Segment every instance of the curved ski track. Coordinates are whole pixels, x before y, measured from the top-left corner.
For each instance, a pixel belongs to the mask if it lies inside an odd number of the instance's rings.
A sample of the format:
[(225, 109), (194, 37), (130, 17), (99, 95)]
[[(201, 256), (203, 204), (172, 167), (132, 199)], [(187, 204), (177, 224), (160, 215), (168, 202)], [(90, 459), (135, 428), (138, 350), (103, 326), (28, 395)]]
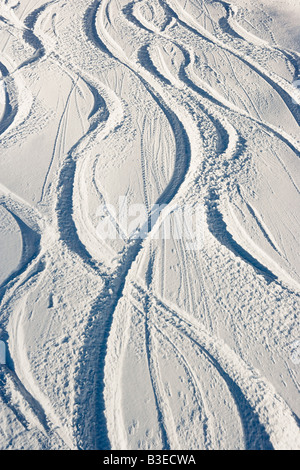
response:
[[(0, 289), (2, 338), (9, 340), (4, 333), (10, 321), (14, 328), (7, 366), (0, 371), (0, 399), (12, 412), (25, 431), (37, 427), (44, 437), (43, 447), (92, 449), (131, 448), (125, 422), (121, 417), (123, 366), (130, 337), (131, 311), (144, 323), (143, 338), (148, 374), (152, 390), (159, 433), (159, 447), (165, 449), (201, 447), (207, 449), (226, 446), (213, 406), (222, 406), (210, 392), (198, 369), (225, 391), (231, 406), (231, 415), (241, 429), (236, 445), (246, 449), (279, 449), (300, 447), (299, 430), (291, 410), (269, 382), (212, 332), (213, 327), (206, 282), (200, 261), (194, 256), (192, 263), (199, 276), (203, 293), (206, 324), (199, 322), (191, 316), (196, 303), (183, 240), (176, 247), (185, 267), (180, 281), (186, 294), (186, 312), (179, 306), (170, 306), (164, 296), (166, 282), (164, 264), (160, 267), (161, 291), (155, 289), (154, 275), (158, 249), (153, 249), (151, 232), (142, 240), (127, 240), (118, 255), (117, 269), (97, 259), (90, 248), (95, 239), (89, 238), (86, 228), (82, 190), (86, 171), (93, 175), (90, 184), (100, 199), (105, 200), (96, 180), (96, 161), (90, 156), (97, 142), (105, 141), (117, 131), (126, 133), (124, 103), (114, 90), (103, 81), (96, 65), (102, 62), (109, 68), (115, 66), (136, 78), (165, 118), (175, 143), (172, 175), (156, 200), (152, 201), (148, 188), (149, 166), (143, 147), (145, 119), (141, 125), (141, 180), (149, 217), (144, 226), (146, 233), (157, 204), (166, 205), (166, 213), (170, 204), (202, 201), (206, 208), (207, 227), (222, 248), (246, 265), (258, 282), (277, 283), (277, 287), (285, 289), (271, 271), (236, 242), (228, 231), (218, 207), (219, 199), (242, 169), (247, 140), (236, 126), (239, 119), (247, 126), (253, 126), (277, 139), (299, 157), (300, 145), (296, 138), (259, 115), (240, 107), (209, 86), (195, 72), (196, 54), (181, 35), (171, 32), (177, 26), (195, 41), (200, 39), (239, 60), (269, 86), (288, 109), (292, 118), (299, 124), (299, 107), (292, 105), (293, 86), (254, 60), (255, 54), (245, 55), (243, 47), (251, 48), (251, 37), (238, 24), (237, 16), (228, 3), (220, 1), (226, 12), (214, 34), (202, 26), (175, 0), (138, 1), (116, 0), (72, 1), (82, 16), (82, 25), (86, 42), (93, 52), (93, 69), (84, 68), (84, 62), (65, 53), (59, 44), (59, 27), (53, 27), (66, 5), (60, 0), (44, 3), (26, 15), (21, 28), (23, 42), (35, 52), (14, 70), (0, 56), (0, 70), (5, 87), (5, 107), (0, 126), (1, 143), (9, 135), (10, 129), (21, 129), (30, 111), (19, 79), (23, 69), (38, 67), (41, 61), (56, 65), (72, 82), (59, 123), (51, 160), (42, 186), (40, 202), (35, 208), (0, 185), (1, 203), (15, 218), (21, 230), (24, 244), (22, 264)], [(86, 330), (78, 359), (79, 363), (74, 379), (74, 408), (67, 428), (45, 389), (40, 389), (25, 352), (24, 333), (26, 326), (28, 297), (39, 287), (51, 266), (57, 262), (60, 249), (69, 254), (75, 267), (100, 279), (103, 285), (101, 293), (93, 284), (91, 299), (85, 312)], [(80, 138), (60, 159), (52, 184), (48, 181), (60, 138), (65, 130), (71, 96), (82, 84), (88, 88), (94, 104), (87, 117), (89, 127)], [(162, 357), (164, 348), (185, 373), (196, 425), (177, 421), (175, 402), (166, 391)], [(52, 31), (44, 31), (39, 20), (52, 13)], [(295, 68), (294, 54), (272, 47)], [(140, 272), (144, 258), (148, 259), (144, 280)], [(257, 41), (266, 56), (271, 47)], [(166, 263), (165, 242), (161, 248), (162, 263)], [(168, 51), (176, 55), (167, 66)], [(51, 215), (43, 209), (48, 203), (52, 209)], [(82, 285), (79, 277), (76, 285), (79, 291)], [(139, 449), (151, 445), (140, 443)], [(225, 165), (234, 171), (224, 171)]]

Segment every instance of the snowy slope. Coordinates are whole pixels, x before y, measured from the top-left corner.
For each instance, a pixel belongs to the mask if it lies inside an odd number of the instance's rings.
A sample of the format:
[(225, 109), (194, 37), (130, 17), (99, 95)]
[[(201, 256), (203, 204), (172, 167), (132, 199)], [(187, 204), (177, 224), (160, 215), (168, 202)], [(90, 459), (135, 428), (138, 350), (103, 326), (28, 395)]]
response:
[[(6, 344), (7, 364), (0, 366), (0, 449), (300, 449), (299, 390), (300, 198), (299, 80), (300, 76), (299, 1), (236, 0), (232, 3), (212, 0), (0, 0), (0, 339)], [(199, 224), (201, 243), (191, 243), (191, 225), (179, 233), (176, 215), (185, 209)], [(143, 237), (131, 236), (138, 228), (137, 215), (144, 230)], [(170, 221), (168, 237), (160, 229), (166, 220)], [(121, 236), (102, 237), (107, 228)], [(155, 218), (158, 204), (163, 208), (159, 218)], [(149, 220), (156, 222), (147, 230)]]

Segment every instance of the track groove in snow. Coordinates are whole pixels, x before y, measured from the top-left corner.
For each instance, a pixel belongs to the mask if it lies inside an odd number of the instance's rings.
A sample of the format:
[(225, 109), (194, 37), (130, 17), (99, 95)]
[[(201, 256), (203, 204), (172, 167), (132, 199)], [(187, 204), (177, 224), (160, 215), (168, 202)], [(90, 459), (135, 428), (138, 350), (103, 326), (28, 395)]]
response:
[[(293, 101), (297, 94), (287, 78), (295, 79), (299, 70), (297, 51), (287, 51), (274, 41), (273, 46), (246, 30), (244, 11), (226, 2), (161, 0), (85, 0), (21, 2), (1, 7), (1, 112), (0, 203), (19, 229), (22, 246), (21, 261), (0, 287), (0, 338), (7, 343), (8, 361), (0, 370), (1, 434), (8, 433), (0, 448), (10, 448), (22, 442), (26, 448), (109, 449), (295, 449), (300, 447), (300, 434), (296, 419), (297, 375), (285, 349), (297, 339), (296, 313), (299, 306), (296, 247), (299, 155), (299, 108)], [(121, 240), (106, 242), (98, 238), (95, 227), (99, 204), (114, 204), (119, 196), (125, 196), (132, 202), (146, 205), (147, 217), (142, 226), (143, 239), (132, 239), (112, 212), (109, 218), (122, 234)], [(193, 251), (188, 249), (188, 236), (159, 240), (155, 237), (157, 228), (172, 206), (203, 208), (204, 245)], [(5, 424), (9, 418), (14, 425), (15, 438)], [(28, 161), (37, 174), (28, 177)], [(156, 214), (157, 205), (165, 206), (159, 218)], [(148, 230), (154, 215), (156, 224)]]

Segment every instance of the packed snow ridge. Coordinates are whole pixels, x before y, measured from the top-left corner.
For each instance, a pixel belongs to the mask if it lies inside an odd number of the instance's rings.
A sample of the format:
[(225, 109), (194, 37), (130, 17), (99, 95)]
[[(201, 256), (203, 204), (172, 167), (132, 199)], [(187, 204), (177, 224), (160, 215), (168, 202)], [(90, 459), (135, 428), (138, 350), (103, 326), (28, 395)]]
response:
[(0, 449), (82, 449), (163, 450), (300, 449), (299, 408), (300, 334), (299, 330), (300, 290), (299, 210), (300, 204), (300, 41), (299, 32), (300, 6), (298, 0), (236, 0), (232, 2), (213, 0), (0, 0)]

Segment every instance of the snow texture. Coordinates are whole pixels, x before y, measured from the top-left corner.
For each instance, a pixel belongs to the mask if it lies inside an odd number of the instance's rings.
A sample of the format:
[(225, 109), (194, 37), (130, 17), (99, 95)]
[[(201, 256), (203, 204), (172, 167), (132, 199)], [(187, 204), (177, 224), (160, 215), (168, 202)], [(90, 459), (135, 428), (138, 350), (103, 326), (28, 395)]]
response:
[[(300, 209), (300, 151), (299, 128), (300, 39), (299, 34), (300, 7), (299, 0), (226, 0), (0, 0), (0, 449), (181, 449), (259, 449), (300, 449), (299, 409)], [(171, 208), (190, 208), (191, 215), (201, 214), (201, 244), (191, 249), (187, 230), (179, 236), (155, 236), (163, 219), (171, 216), (171, 228), (175, 223)], [(131, 237), (138, 225), (125, 225), (125, 207), (145, 207), (144, 237)], [(103, 220), (108, 221), (122, 236), (105, 239), (98, 234)], [(156, 218), (158, 204), (164, 209)], [(155, 225), (146, 230), (155, 216)]]

